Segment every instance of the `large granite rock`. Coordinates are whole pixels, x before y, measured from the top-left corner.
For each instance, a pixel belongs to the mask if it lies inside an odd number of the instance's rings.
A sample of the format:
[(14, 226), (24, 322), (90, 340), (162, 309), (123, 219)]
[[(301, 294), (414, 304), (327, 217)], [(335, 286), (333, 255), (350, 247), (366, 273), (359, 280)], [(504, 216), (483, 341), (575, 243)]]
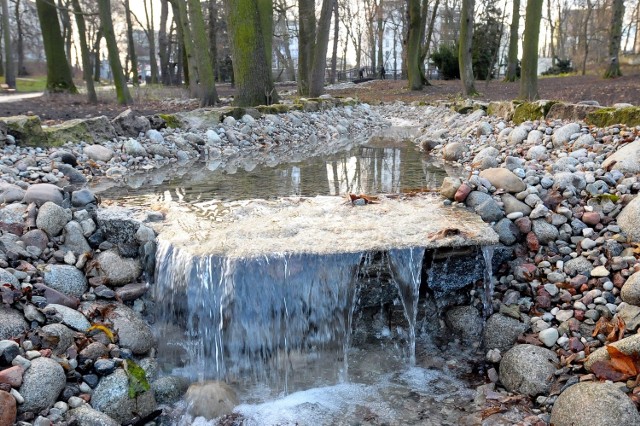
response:
[(527, 344), (516, 345), (504, 354), (500, 363), (500, 370), (499, 374), (500, 380), (507, 390), (517, 393), (533, 396), (547, 393), (553, 381), (554, 375), (559, 361), (557, 355), (549, 349)]
[(485, 348), (488, 349), (498, 349), (503, 352), (511, 348), (515, 343), (520, 334), (527, 330), (528, 326), (525, 324), (513, 318), (497, 313), (491, 316), (486, 322), (483, 335)]
[(44, 276), (44, 284), (68, 296), (79, 298), (87, 291), (88, 284), (83, 272), (72, 265), (49, 265), (45, 267)]
[(28, 325), (23, 316), (20, 312), (10, 307), (6, 307), (4, 304), (0, 304), (0, 340), (10, 339), (14, 337), (17, 337), (28, 329)]
[(32, 116), (18, 115), (20, 116), (4, 117), (0, 117), (0, 121), (6, 124), (8, 134), (14, 136), (19, 145), (40, 146), (46, 146), (48, 142), (46, 135), (42, 128), (40, 118), (37, 116)]
[(30, 368), (26, 370), (23, 379), (23, 384), (18, 390), (24, 399), (24, 403), (19, 406), (19, 412), (32, 412), (37, 413), (42, 410), (50, 408), (57, 400), (60, 393), (64, 388), (66, 384), (66, 376), (64, 370), (60, 364), (49, 358), (41, 357), (32, 360)]
[(185, 398), (187, 402), (188, 410), (189, 414), (195, 417), (203, 417), (208, 420), (212, 420), (223, 415), (231, 413), (233, 409), (239, 402), (237, 397), (235, 391), (224, 382), (213, 381), (213, 382), (198, 383), (191, 385), (187, 391)]
[(101, 379), (92, 396), (91, 403), (93, 408), (109, 416), (118, 422), (123, 423), (132, 419), (137, 415), (146, 416), (156, 409), (156, 403), (153, 391), (148, 391), (141, 394), (134, 398), (129, 398), (129, 380), (127, 374), (124, 370), (119, 368), (113, 373)]
[(617, 218), (617, 222), (623, 232), (634, 242), (640, 242), (640, 195), (631, 201), (622, 211)]
[(47, 136), (51, 145), (60, 146), (68, 142), (79, 143), (79, 142), (96, 143), (116, 137), (115, 129), (109, 120), (106, 116), (93, 117), (95, 118), (69, 120), (59, 124), (42, 128)]
[(42, 183), (40, 184), (35, 184), (29, 187), (24, 195), (23, 202), (27, 204), (34, 202), (39, 207), (48, 201), (61, 206), (63, 201), (62, 189), (57, 186), (50, 184)]

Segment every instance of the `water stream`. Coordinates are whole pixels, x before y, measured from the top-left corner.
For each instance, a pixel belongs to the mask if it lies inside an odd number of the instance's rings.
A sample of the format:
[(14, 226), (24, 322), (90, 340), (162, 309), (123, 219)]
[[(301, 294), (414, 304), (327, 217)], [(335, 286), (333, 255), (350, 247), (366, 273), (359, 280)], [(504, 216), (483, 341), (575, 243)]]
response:
[(483, 313), (485, 318), (488, 318), (493, 312), (493, 296), (494, 290), (493, 269), (492, 267), (494, 251), (494, 246), (482, 246), (482, 253), (484, 261), (484, 281)]

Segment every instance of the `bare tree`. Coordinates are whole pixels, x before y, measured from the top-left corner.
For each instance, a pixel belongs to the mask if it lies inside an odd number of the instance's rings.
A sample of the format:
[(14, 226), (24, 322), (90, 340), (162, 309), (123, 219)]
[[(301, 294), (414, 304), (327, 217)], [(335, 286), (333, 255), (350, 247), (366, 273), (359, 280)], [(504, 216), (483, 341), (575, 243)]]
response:
[(619, 57), (619, 52), (621, 43), (623, 19), (624, 15), (624, 0), (613, 0), (612, 9), (611, 27), (610, 31), (609, 48), (609, 54), (610, 58), (608, 67), (604, 75), (605, 78), (615, 78), (622, 75), (620, 68)]
[(508, 55), (506, 75), (504, 80), (507, 81), (512, 82), (517, 80), (518, 54), (519, 32), (520, 8), (520, 0), (513, 0), (513, 4), (510, 31)]
[(463, 93), (467, 96), (473, 96), (477, 94), (475, 87), (472, 63), (472, 49), (474, 13), (475, 0), (463, 0), (462, 4), (461, 15), (459, 50), (459, 64), (461, 80), (463, 87)]
[(128, 89), (120, 60), (118, 48), (113, 27), (111, 4), (110, 0), (98, 0), (99, 11), (103, 33), (107, 45), (109, 60), (118, 101), (121, 104), (128, 104), (132, 103), (132, 99)]
[(171, 84), (171, 76), (169, 60), (170, 60), (170, 43), (167, 31), (168, 11), (168, 4), (167, 0), (161, 0), (160, 24), (158, 38), (158, 44), (159, 50), (158, 54), (160, 61), (160, 71), (163, 85), (167, 85)]
[(88, 101), (91, 103), (97, 103), (97, 97), (94, 85), (92, 73), (89, 48), (86, 37), (86, 26), (83, 12), (80, 5), (79, 0), (72, 0), (72, 6), (75, 14), (74, 18), (78, 29), (78, 35), (80, 44), (82, 64), (83, 76), (87, 89)]
[(4, 41), (5, 77), (5, 83), (11, 88), (15, 89), (16, 85), (15, 68), (11, 46), (11, 38), (9, 22), (9, 13), (8, 0), (2, 0), (2, 18)]
[(538, 55), (538, 44), (543, 0), (528, 0), (527, 4), (523, 46), (523, 54), (519, 96), (520, 98), (528, 100), (535, 100), (539, 98), (538, 89), (537, 69)]

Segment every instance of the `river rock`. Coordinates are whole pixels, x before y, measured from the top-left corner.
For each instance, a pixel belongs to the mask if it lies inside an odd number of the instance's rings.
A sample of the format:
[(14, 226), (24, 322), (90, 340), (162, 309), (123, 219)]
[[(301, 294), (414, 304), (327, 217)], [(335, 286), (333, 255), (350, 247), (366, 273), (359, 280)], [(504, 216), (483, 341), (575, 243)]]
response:
[(484, 345), (486, 349), (498, 349), (502, 352), (506, 351), (511, 348), (516, 341), (519, 335), (526, 331), (529, 326), (513, 318), (497, 313), (490, 316), (486, 323), (483, 334)]
[(66, 295), (79, 298), (87, 291), (88, 284), (84, 274), (74, 266), (68, 265), (49, 265), (45, 267), (44, 278), (45, 285), (61, 292)]
[(634, 242), (640, 242), (640, 196), (636, 196), (620, 213), (617, 218), (617, 222), (621, 230)]
[(640, 306), (637, 306), (626, 303), (621, 303), (617, 309), (616, 317), (621, 318), (624, 322), (627, 330), (633, 331), (637, 330), (640, 326)]
[(471, 343), (479, 340), (482, 332), (482, 317), (479, 311), (474, 306), (457, 306), (448, 310), (445, 315), (445, 321), (453, 336), (460, 337), (463, 342)]
[(124, 142), (123, 147), (124, 151), (129, 155), (136, 157), (147, 157), (147, 152), (143, 145), (135, 139), (131, 138)]
[(49, 324), (42, 327), (38, 334), (39, 334), (43, 341), (43, 348), (48, 348), (52, 349), (53, 353), (58, 356), (63, 355), (74, 342), (75, 332), (69, 328), (62, 324), (55, 323), (53, 324)]
[(23, 367), (17, 365), (0, 371), (0, 384), (7, 384), (13, 388), (17, 388), (21, 386), (23, 378), (24, 371), (25, 371)]
[(7, 204), (22, 200), (25, 194), (25, 190), (16, 185), (10, 184), (4, 181), (0, 181), (0, 203)]
[(34, 287), (39, 290), (42, 291), (44, 296), (49, 304), (57, 304), (66, 306), (73, 309), (77, 307), (79, 303), (79, 299), (64, 294), (41, 283), (35, 283)]
[(98, 274), (106, 279), (107, 284), (115, 286), (119, 286), (130, 283), (135, 282), (142, 272), (141, 264), (139, 259), (125, 258), (121, 256), (113, 250), (109, 250), (100, 253), (96, 258), (96, 261), (99, 266)]
[(49, 242), (49, 239), (47, 235), (44, 231), (38, 229), (34, 229), (27, 232), (19, 239), (24, 243), (25, 247), (32, 246), (38, 247), (41, 250), (45, 250)]
[(122, 347), (130, 349), (134, 354), (139, 355), (147, 353), (151, 348), (155, 346), (155, 340), (151, 330), (147, 323), (138, 316), (133, 310), (126, 306), (118, 303), (117, 307), (109, 312), (107, 316), (113, 323), (113, 328), (118, 331), (119, 344)]
[(463, 158), (464, 154), (468, 152), (468, 148), (465, 144), (458, 142), (453, 142), (446, 144), (442, 151), (444, 160), (449, 161), (458, 161)]
[(508, 169), (504, 168), (490, 168), (480, 172), (480, 177), (487, 179), (494, 187), (513, 193), (517, 193), (526, 190), (526, 184), (521, 179)]
[(23, 200), (23, 203), (28, 204), (32, 202), (36, 203), (37, 206), (41, 206), (48, 201), (62, 206), (63, 200), (62, 189), (52, 184), (41, 183), (32, 185), (26, 190)]
[(636, 175), (640, 173), (640, 139), (638, 139), (633, 142), (626, 145), (616, 151), (605, 160), (602, 164), (602, 168), (606, 170), (618, 170), (623, 173), (636, 174)]
[(185, 398), (187, 402), (188, 412), (192, 417), (203, 417), (209, 421), (226, 414), (230, 414), (235, 407), (239, 402), (234, 390), (225, 383), (217, 381), (192, 384), (187, 391)]
[(500, 363), (500, 369), (499, 376), (502, 383), (509, 391), (533, 396), (547, 393), (552, 383), (557, 366), (559, 361), (557, 355), (553, 351), (533, 345), (524, 344), (515, 346), (504, 354)]
[(64, 231), (65, 241), (63, 246), (63, 250), (73, 252), (77, 256), (91, 252), (91, 248), (84, 236), (84, 231), (81, 224), (72, 220), (64, 226)]
[(558, 238), (559, 234), (558, 229), (553, 225), (547, 222), (543, 219), (537, 219), (532, 221), (532, 230), (538, 239), (541, 244), (547, 244), (554, 241)]
[(538, 339), (548, 347), (552, 347), (556, 342), (558, 340), (559, 336), (558, 330), (554, 328), (548, 328), (539, 332)]
[(5, 340), (17, 337), (28, 330), (28, 326), (21, 313), (11, 307), (8, 307), (1, 303), (0, 304), (0, 340)]
[(518, 126), (513, 129), (509, 134), (508, 139), (508, 145), (517, 145), (523, 142), (528, 136), (529, 128), (525, 126)]
[(569, 123), (555, 130), (552, 136), (552, 140), (554, 148), (561, 148), (569, 142), (571, 135), (580, 132), (580, 125), (577, 123)]
[(49, 358), (41, 357), (32, 360), (30, 368), (25, 372), (22, 385), (18, 390), (24, 399), (24, 403), (18, 407), (20, 412), (32, 412), (36, 413), (49, 408), (56, 402), (60, 393), (64, 388), (66, 384), (66, 378), (64, 370), (57, 362)]
[(526, 158), (530, 160), (535, 160), (539, 161), (547, 159), (548, 156), (546, 147), (542, 145), (536, 145), (534, 146), (533, 146), (527, 151)]
[(97, 203), (95, 195), (89, 190), (85, 188), (72, 192), (71, 201), (73, 207), (83, 207), (88, 205)]
[(95, 145), (91, 145), (84, 147), (83, 152), (91, 159), (95, 161), (99, 161), (106, 162), (110, 161), (114, 155), (114, 151), (106, 147), (97, 144)]
[(574, 276), (578, 274), (584, 275), (588, 277), (590, 276), (590, 273), (593, 268), (592, 264), (589, 260), (582, 256), (579, 256), (564, 263), (563, 269), (566, 274), (570, 276)]
[(65, 418), (69, 424), (73, 424), (79, 426), (119, 426), (122, 424), (105, 414), (92, 408), (87, 404), (83, 404), (83, 405), (68, 411)]
[(455, 177), (445, 177), (441, 186), (440, 190), (440, 194), (444, 197), (449, 199), (453, 199), (458, 189), (462, 183), (460, 179)]
[(16, 401), (10, 393), (0, 390), (0, 425), (4, 425), (9, 426), (15, 424), (16, 420), (17, 412), (17, 406)]
[(132, 419), (137, 415), (146, 416), (156, 409), (156, 403), (153, 390), (142, 393), (135, 398), (129, 398), (128, 390), (129, 388), (129, 380), (127, 374), (123, 369), (119, 368), (113, 373), (102, 378), (95, 389), (91, 399), (91, 404), (93, 408), (109, 416), (118, 422), (123, 423)]
[(125, 302), (129, 301), (133, 301), (139, 298), (143, 295), (148, 291), (149, 287), (147, 283), (134, 283), (130, 284), (127, 284), (121, 287), (116, 290), (116, 294), (119, 299)]
[(189, 382), (186, 378), (179, 376), (164, 376), (154, 381), (151, 385), (153, 390), (158, 404), (173, 404), (182, 398), (189, 387)]
[(496, 148), (492, 147), (488, 147), (481, 150), (474, 158), (472, 162), (474, 168), (481, 170), (497, 167), (498, 163), (498, 157), (500, 153)]
[(64, 227), (72, 218), (71, 212), (69, 210), (65, 209), (54, 203), (50, 202), (45, 202), (38, 211), (36, 222), (36, 226), (40, 229), (46, 232), (49, 236), (53, 237), (58, 235)]
[(569, 387), (560, 394), (553, 407), (550, 422), (555, 426), (573, 426), (581, 424), (587, 424), (591, 426), (635, 426), (640, 424), (640, 415), (637, 409), (629, 397), (621, 391), (619, 387), (611, 383), (583, 382)]
[(0, 283), (8, 283), (18, 287), (20, 286), (19, 280), (12, 274), (6, 270), (2, 268), (0, 268)]
[(23, 222), (23, 217), (28, 207), (23, 204), (18, 203), (14, 203), (0, 209), (0, 223), (7, 224), (16, 224), (22, 226)]
[(501, 200), (503, 203), (505, 212), (507, 215), (518, 212), (523, 214), (523, 216), (528, 216), (531, 212), (531, 207), (524, 203), (519, 200), (511, 194), (506, 193), (501, 196)]
[(640, 271), (631, 275), (626, 281), (621, 290), (621, 294), (620, 295), (623, 301), (632, 305), (640, 306)]
[(486, 222), (495, 222), (504, 217), (504, 213), (496, 201), (488, 194), (478, 191), (472, 191), (466, 199), (465, 201), (466, 205), (474, 210)]
[(90, 323), (83, 314), (73, 309), (63, 305), (49, 304), (43, 310), (44, 313), (50, 315), (59, 315), (62, 323), (75, 330), (85, 332), (90, 327)]
[[(640, 353), (640, 334), (635, 334), (610, 344), (610, 345), (627, 355), (632, 355), (635, 353)], [(605, 346), (597, 349), (589, 355), (584, 364), (585, 369), (590, 370), (593, 364), (598, 361), (607, 361), (611, 359)]]
[(150, 128), (150, 122), (146, 117), (140, 116), (130, 109), (127, 109), (112, 120), (113, 127), (118, 134), (124, 136), (138, 137), (140, 133), (146, 133)]

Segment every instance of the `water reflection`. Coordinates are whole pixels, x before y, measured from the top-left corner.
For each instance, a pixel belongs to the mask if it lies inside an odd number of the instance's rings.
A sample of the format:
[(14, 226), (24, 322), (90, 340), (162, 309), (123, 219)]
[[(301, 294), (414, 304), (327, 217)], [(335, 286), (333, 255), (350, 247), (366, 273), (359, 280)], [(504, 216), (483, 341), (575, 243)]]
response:
[[(159, 200), (169, 198), (190, 203), (216, 199), (226, 201), (255, 198), (273, 198), (287, 196), (343, 195), (350, 192), (371, 194), (384, 193), (397, 193), (418, 190), (426, 190), (438, 188), (448, 173), (440, 163), (420, 152), (411, 142), (386, 146), (359, 145), (341, 153), (309, 158), (296, 163), (283, 163), (272, 166), (252, 163), (250, 167), (239, 167), (231, 173), (228, 169), (219, 168), (219, 161), (197, 164), (186, 170), (170, 172), (167, 179), (159, 179), (158, 172), (130, 178), (125, 187), (111, 188), (103, 193), (104, 198), (136, 200), (143, 195), (156, 194)], [(449, 174), (455, 174), (456, 170), (448, 170)]]

